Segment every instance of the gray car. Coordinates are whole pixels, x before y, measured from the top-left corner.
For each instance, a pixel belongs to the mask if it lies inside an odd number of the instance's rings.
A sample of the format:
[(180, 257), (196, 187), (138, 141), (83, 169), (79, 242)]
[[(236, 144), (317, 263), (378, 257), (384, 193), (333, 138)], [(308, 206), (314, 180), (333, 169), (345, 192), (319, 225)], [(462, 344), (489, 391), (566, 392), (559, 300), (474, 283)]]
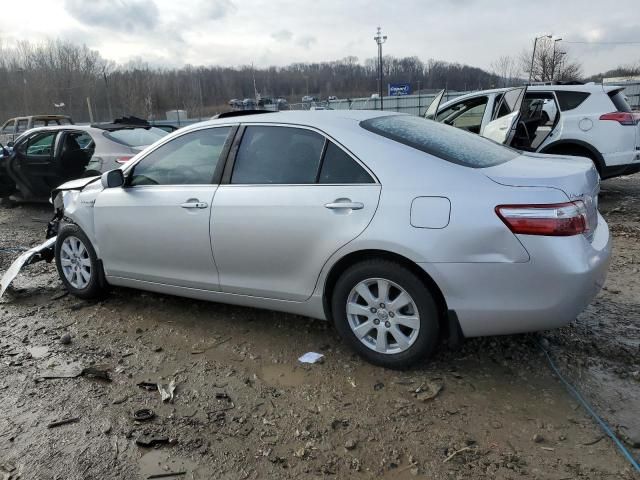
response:
[(55, 257), (62, 282), (71, 293), (84, 299), (100, 295), (108, 285), (130, 287), (193, 298), (283, 311), (333, 321), (338, 331), (356, 351), (374, 364), (402, 368), (431, 354), (441, 338), (484, 336), (541, 330), (565, 325), (580, 313), (604, 284), (610, 254), (609, 228), (596, 209), (600, 178), (590, 160), (533, 154), (524, 154), (465, 131), (409, 115), (371, 111), (295, 111), (224, 117), (186, 127), (159, 141), (119, 169), (103, 174), (101, 179), (83, 179), (61, 186), (53, 193), (58, 224)]
[(129, 125), (118, 123), (87, 125), (65, 125), (34, 128), (24, 133), (13, 142), (0, 155), (0, 197), (14, 196), (22, 199), (34, 201), (48, 199), (52, 189), (62, 182), (82, 177), (95, 176), (120, 166), (148, 146), (166, 135), (167, 131), (151, 126)]

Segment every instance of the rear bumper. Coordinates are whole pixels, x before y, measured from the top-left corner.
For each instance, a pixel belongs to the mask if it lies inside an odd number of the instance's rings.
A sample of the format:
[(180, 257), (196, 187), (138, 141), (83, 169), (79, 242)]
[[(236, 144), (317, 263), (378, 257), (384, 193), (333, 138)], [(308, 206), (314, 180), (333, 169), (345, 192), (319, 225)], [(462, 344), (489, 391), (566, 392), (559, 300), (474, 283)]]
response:
[(449, 309), (456, 312), (464, 337), (510, 334), (544, 330), (562, 326), (573, 320), (592, 300), (604, 284), (610, 259), (611, 245), (608, 227), (603, 218), (599, 216), (599, 224), (591, 243), (583, 236), (563, 237), (518, 236), (531, 256), (531, 261), (524, 263), (457, 263), (421, 264), (442, 290)]

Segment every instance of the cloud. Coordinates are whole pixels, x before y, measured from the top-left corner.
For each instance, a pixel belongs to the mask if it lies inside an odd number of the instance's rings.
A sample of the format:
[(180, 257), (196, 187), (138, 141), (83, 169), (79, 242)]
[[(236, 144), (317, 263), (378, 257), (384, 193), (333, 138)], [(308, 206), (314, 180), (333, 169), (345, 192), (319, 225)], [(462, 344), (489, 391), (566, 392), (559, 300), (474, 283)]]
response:
[(317, 43), (317, 38), (311, 35), (302, 35), (296, 39), (296, 43), (306, 49), (310, 48), (313, 44)]
[(88, 26), (105, 28), (110, 30), (131, 33), (155, 28), (159, 21), (159, 11), (153, 0), (93, 0), (89, 6), (85, 0), (65, 0), (65, 9), (69, 15), (81, 23)]
[(234, 2), (230, 0), (203, 0), (200, 4), (199, 8), (195, 8), (199, 17), (203, 16), (209, 19), (218, 20), (223, 18), (236, 12), (237, 8)]
[(271, 34), (271, 37), (275, 40), (279, 42), (286, 42), (290, 41), (293, 35), (289, 30), (284, 29), (278, 31)]

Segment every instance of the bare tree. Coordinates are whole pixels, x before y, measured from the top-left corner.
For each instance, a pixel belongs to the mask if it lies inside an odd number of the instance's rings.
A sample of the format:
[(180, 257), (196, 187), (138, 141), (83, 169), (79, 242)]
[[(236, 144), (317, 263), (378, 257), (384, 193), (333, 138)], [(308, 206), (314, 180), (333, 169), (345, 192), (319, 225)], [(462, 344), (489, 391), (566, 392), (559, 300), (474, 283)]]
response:
[(520, 71), (521, 72), (518, 60), (515, 57), (504, 55), (492, 62), (490, 66), (492, 70), (492, 72), (500, 78), (500, 82), (502, 87), (512, 86), (519, 82)]
[(578, 61), (571, 58), (569, 52), (563, 49), (557, 42), (550, 38), (544, 38), (538, 39), (535, 50), (535, 56), (532, 63), (533, 50), (523, 50), (520, 56), (519, 63), (523, 72), (535, 82), (547, 82), (557, 80), (565, 81), (578, 80), (582, 77), (582, 65)]

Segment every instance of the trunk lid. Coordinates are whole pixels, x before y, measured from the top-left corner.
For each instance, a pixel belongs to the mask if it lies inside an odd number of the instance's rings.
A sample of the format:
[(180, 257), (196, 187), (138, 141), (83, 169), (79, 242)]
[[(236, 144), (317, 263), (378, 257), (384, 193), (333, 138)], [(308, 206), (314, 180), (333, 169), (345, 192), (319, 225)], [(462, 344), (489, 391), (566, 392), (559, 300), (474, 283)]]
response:
[(597, 206), (600, 183), (598, 174), (591, 159), (571, 156), (551, 155), (528, 153), (519, 156), (512, 160), (498, 165), (482, 169), (483, 173), (493, 181), (501, 185), (517, 187), (545, 187), (558, 189), (565, 193), (571, 201), (582, 200), (586, 207), (589, 226), (589, 232), (588, 238), (590, 238), (597, 225), (598, 213)]

